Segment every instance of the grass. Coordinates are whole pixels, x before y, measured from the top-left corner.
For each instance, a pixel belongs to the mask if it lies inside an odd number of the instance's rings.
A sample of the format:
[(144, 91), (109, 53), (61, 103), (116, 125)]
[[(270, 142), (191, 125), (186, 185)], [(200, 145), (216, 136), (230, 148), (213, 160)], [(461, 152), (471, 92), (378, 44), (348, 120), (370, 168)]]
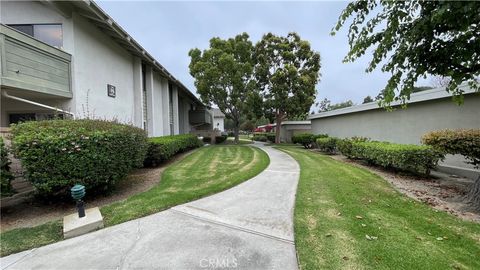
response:
[(106, 206), (101, 209), (105, 222), (108, 226), (151, 214), (174, 206), (222, 191), (253, 177), (265, 169), (269, 163), (268, 155), (257, 148), (242, 146), (228, 146), (216, 145), (203, 148), (166, 169), (162, 176), (160, 184), (145, 192), (133, 196), (125, 200)]
[[(239, 140), (239, 145), (252, 144), (253, 144), (253, 141), (248, 139), (244, 139), (240, 137)], [(221, 144), (228, 144), (226, 145), (234, 144), (234, 137), (228, 137), (226, 141)]]
[[(105, 226), (110, 226), (158, 212), (174, 206), (216, 193), (234, 186), (253, 177), (265, 169), (269, 163), (268, 155), (257, 148), (245, 146), (225, 145), (217, 145), (200, 148), (185, 158), (169, 166), (163, 173), (161, 182), (149, 190), (132, 196), (127, 199), (102, 207), (101, 211), (104, 218)], [(2, 256), (41, 246), (62, 240), (62, 221), (58, 220), (30, 228), (20, 228), (0, 233), (0, 255)]]
[(291, 146), (277, 146), (293, 157), (300, 163), (301, 171), (295, 208), (295, 240), (301, 269), (480, 269), (480, 224), (463, 221), (444, 212), (434, 210), (425, 204), (411, 199), (394, 190), (387, 181), (367, 170), (334, 160), (327, 156)]

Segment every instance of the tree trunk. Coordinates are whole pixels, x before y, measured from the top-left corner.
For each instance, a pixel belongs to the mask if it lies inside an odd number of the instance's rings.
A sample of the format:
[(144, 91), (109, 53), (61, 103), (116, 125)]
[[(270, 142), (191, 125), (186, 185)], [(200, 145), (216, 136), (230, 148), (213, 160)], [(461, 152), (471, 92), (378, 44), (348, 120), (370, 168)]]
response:
[(276, 115), (276, 119), (275, 134), (275, 143), (278, 144), (280, 143), (280, 136), (281, 124), (283, 116), (283, 114), (278, 111), (277, 111)]
[(473, 183), (471, 188), (468, 194), (467, 195), (467, 200), (476, 210), (480, 211), (480, 175), (479, 175), (474, 183)]
[(240, 129), (240, 120), (236, 119), (234, 120), (233, 121), (234, 125), (233, 126), (233, 134), (235, 137), (234, 143), (237, 144), (238, 144), (239, 140), (238, 135), (238, 133)]
[(235, 122), (234, 131), (234, 142), (235, 144), (239, 144), (239, 122)]

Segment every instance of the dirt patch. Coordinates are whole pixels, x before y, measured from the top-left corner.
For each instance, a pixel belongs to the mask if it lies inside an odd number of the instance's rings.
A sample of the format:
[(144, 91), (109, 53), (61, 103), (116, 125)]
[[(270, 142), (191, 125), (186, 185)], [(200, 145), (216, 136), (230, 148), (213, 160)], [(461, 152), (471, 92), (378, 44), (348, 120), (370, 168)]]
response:
[[(1, 232), (17, 228), (36, 226), (47, 222), (59, 219), (68, 214), (74, 213), (76, 210), (73, 202), (66, 202), (55, 204), (44, 204), (32, 198), (18, 204), (2, 208), (0, 213), (1, 217), (0, 224)], [(184, 158), (194, 151), (190, 151), (178, 155), (168, 162), (154, 168), (142, 168), (134, 171), (123, 180), (117, 184), (115, 191), (111, 194), (103, 196), (98, 196), (94, 198), (86, 198), (86, 208), (105, 206), (114, 202), (126, 199), (131, 196), (148, 190), (160, 182), (161, 176), (164, 170), (172, 163)]]
[(434, 171), (430, 177), (421, 177), (402, 173), (398, 173), (387, 171), (380, 167), (369, 165), (360, 160), (351, 160), (341, 155), (331, 155), (330, 157), (336, 160), (344, 162), (359, 167), (367, 169), (387, 180), (396, 190), (416, 200), (421, 201), (426, 203), (435, 209), (447, 212), (464, 220), (480, 222), (480, 213), (477, 212), (464, 201), (464, 197), (469, 187), (473, 180), (461, 177)]

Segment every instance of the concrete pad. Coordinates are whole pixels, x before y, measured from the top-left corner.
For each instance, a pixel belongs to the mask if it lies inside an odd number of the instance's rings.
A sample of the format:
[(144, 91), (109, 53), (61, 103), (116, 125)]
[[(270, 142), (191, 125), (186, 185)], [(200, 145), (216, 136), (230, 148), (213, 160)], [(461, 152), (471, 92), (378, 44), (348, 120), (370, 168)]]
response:
[(63, 222), (63, 233), (65, 239), (75, 237), (87, 233), (91, 232), (104, 227), (103, 218), (100, 211), (98, 207), (93, 207), (95, 208), (90, 208), (85, 210), (85, 217), (79, 218), (77, 213), (72, 214), (64, 217)]

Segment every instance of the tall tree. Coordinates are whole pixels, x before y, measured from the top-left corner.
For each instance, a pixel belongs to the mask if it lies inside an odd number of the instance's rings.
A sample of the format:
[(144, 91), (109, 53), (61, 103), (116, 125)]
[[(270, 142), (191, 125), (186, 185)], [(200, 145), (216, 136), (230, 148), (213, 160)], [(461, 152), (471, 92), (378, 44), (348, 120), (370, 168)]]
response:
[[(277, 127), (281, 127), (281, 122), (286, 118), (292, 118), (307, 115), (310, 108), (314, 102), (316, 93), (315, 86), (319, 80), (320, 72), (320, 54), (312, 50), (308, 41), (302, 40), (298, 34), (294, 33), (290, 33), (285, 37), (268, 33), (255, 45), (255, 55), (256, 59), (255, 74), (263, 103), (264, 113), (267, 118), (274, 118)], [(280, 143), (280, 128), (276, 128), (276, 143)]]
[(374, 101), (372, 97), (369, 95), (365, 97), (362, 103), (362, 104), (369, 103)]
[(195, 85), (202, 101), (207, 104), (216, 104), (220, 110), (224, 113), (227, 118), (233, 120), (233, 128), (235, 136), (235, 143), (239, 142), (239, 129), (241, 117), (249, 112), (248, 101), (252, 95), (255, 82), (253, 74), (254, 61), (253, 56), (253, 45), (249, 38), (248, 34), (244, 33), (225, 40), (215, 37), (210, 40), (210, 48), (203, 51), (203, 53), (197, 48), (190, 50), (189, 55), (191, 58), (191, 62), (189, 66), (191, 75), (195, 78)]
[(318, 113), (335, 110), (348, 107), (355, 105), (352, 100), (349, 100), (342, 102), (331, 104), (331, 102), (329, 99), (325, 98), (325, 99), (318, 103), (316, 103), (316, 105), (318, 108)]
[(463, 82), (468, 82), (469, 86), (480, 92), (480, 87), (477, 83), (476, 79), (480, 74), (480, 2), (472, 1), (401, 1), (379, 0), (353, 1), (345, 8), (332, 32), (334, 35), (345, 23), (348, 18), (353, 17), (348, 35), (350, 50), (343, 62), (350, 62), (354, 61), (368, 52), (369, 48), (373, 48), (373, 57), (366, 70), (372, 72), (379, 64), (384, 63), (381, 70), (392, 74), (384, 90), (383, 104), (388, 105), (395, 100), (406, 101), (410, 96), (418, 78), (426, 76), (427, 74), (450, 78), (446, 90), (454, 94), (458, 102), (462, 101), (462, 91), (458, 86)]

